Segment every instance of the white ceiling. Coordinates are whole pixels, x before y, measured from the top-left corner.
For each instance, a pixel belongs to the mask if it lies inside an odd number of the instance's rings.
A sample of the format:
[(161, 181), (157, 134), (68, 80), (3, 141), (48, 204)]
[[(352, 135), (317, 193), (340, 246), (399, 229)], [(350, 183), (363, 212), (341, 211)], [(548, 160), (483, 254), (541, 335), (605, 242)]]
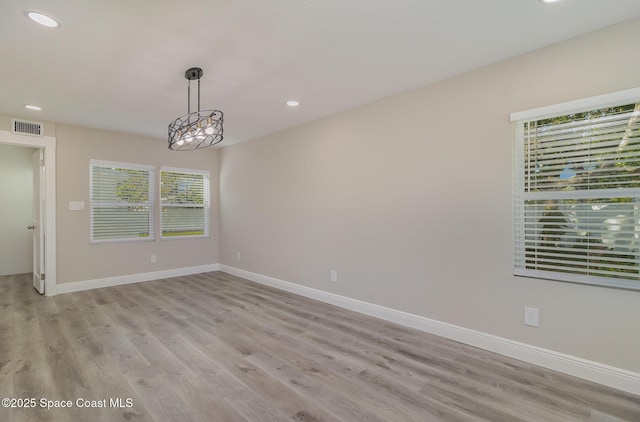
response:
[[(164, 141), (169, 122), (187, 112), (185, 69), (195, 66), (203, 68), (201, 109), (221, 109), (225, 114), (225, 146), (314, 120), (592, 31), (640, 16), (640, 0), (566, 0), (546, 5), (537, 0), (110, 0), (2, 0), (0, 7), (0, 113), (37, 121), (45, 120), (156, 137)], [(25, 11), (39, 11), (57, 19), (62, 25), (56, 29), (42, 27), (25, 18)], [(288, 99), (299, 99), (301, 106), (294, 109), (284, 106)], [(26, 103), (44, 107), (39, 113), (23, 109)]]

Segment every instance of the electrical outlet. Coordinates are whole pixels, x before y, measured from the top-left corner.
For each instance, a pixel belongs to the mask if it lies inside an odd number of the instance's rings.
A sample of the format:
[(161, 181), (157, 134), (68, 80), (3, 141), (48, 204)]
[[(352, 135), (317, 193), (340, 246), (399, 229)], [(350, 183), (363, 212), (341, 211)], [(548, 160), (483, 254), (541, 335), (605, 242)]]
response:
[(157, 263), (157, 256), (155, 255), (151, 255), (150, 260), (151, 263)]
[(331, 270), (330, 273), (330, 278), (332, 282), (337, 283), (338, 279), (337, 278), (337, 271), (333, 270)]
[(239, 250), (236, 254), (236, 260), (239, 261), (241, 260), (241, 256)]
[(529, 326), (538, 327), (539, 327), (539, 308), (525, 307), (524, 310), (524, 324)]

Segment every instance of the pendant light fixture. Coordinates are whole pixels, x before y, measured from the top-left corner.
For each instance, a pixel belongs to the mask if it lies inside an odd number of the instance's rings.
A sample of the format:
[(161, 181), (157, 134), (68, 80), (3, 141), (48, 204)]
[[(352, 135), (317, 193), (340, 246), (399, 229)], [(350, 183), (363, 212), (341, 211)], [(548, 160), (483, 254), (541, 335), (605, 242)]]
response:
[[(168, 148), (171, 150), (192, 150), (212, 146), (217, 144), (223, 140), (223, 112), (218, 110), (200, 110), (200, 82), (203, 72), (201, 68), (190, 68), (185, 73), (185, 77), (188, 81), (188, 114), (181, 116), (169, 124), (168, 129)], [(197, 80), (198, 93), (197, 96), (197, 111), (192, 113), (191, 110), (191, 81)]]

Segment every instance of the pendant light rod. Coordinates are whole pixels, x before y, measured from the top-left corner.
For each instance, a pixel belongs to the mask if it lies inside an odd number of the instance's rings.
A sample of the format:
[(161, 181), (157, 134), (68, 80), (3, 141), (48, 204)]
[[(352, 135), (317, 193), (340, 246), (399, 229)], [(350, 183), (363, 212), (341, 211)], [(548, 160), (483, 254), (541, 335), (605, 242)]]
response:
[(185, 77), (188, 81), (188, 113), (191, 113), (190, 107), (191, 103), (190, 95), (191, 81), (196, 79), (198, 84), (197, 101), (197, 112), (200, 112), (200, 80), (203, 75), (203, 69), (196, 67), (188, 69), (185, 73)]

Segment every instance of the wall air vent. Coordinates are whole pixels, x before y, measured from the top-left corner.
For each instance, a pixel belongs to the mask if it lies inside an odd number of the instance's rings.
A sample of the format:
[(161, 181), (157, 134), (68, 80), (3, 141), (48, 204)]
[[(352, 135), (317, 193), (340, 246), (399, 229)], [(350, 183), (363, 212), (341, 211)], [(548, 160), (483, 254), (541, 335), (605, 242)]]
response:
[(17, 134), (36, 136), (43, 136), (43, 123), (26, 121), (16, 119), (12, 119), (11, 128), (11, 132)]

